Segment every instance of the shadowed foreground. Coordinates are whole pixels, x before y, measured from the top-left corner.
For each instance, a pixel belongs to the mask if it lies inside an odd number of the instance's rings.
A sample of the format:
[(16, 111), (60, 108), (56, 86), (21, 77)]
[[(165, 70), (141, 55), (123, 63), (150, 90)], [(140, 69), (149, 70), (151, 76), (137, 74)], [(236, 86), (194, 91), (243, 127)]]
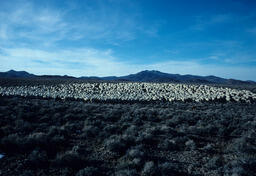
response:
[(146, 104), (135, 103), (129, 104), (87, 103), (80, 101), (71, 101), (35, 99), (16, 97), (0, 97), (0, 152), (3, 156), (0, 160), (0, 175), (74, 175), (78, 176), (87, 175), (216, 175), (230, 175), (234, 174), (243, 175), (253, 175), (256, 171), (256, 141), (255, 137), (256, 121), (256, 105), (241, 103), (186, 103), (178, 102)]

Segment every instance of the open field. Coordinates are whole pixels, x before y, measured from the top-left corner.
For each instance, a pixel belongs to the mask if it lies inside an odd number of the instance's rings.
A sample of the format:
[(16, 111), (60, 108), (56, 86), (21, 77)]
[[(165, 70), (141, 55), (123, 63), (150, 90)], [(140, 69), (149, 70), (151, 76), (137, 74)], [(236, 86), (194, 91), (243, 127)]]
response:
[[(160, 100), (154, 101), (83, 101), (83, 99), (67, 98), (51, 98), (51, 96), (25, 96), (23, 91), (22, 97), (18, 94), (6, 96), (0, 96), (0, 175), (18, 175), (29, 176), (35, 175), (46, 176), (64, 175), (68, 176), (97, 175), (125, 176), (144, 175), (189, 175), (193, 176), (216, 175), (256, 175), (256, 105), (254, 101), (247, 103), (243, 101), (164, 101)], [(237, 89), (238, 95), (242, 97), (247, 94), (243, 94)], [(248, 92), (249, 96), (254, 96), (253, 92)], [(3, 88), (12, 88), (11, 84)], [(99, 88), (99, 83), (94, 83)], [(32, 85), (41, 87), (44, 85)]]

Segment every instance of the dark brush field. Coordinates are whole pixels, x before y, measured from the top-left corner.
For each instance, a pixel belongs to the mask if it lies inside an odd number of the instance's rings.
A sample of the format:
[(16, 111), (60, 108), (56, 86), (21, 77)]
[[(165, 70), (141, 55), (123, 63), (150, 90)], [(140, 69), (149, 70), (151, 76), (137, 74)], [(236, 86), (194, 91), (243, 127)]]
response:
[(216, 103), (212, 102), (196, 103), (170, 102), (172, 103), (154, 102), (145, 104), (141, 103), (88, 103), (81, 101), (15, 97), (6, 97), (0, 96), (0, 152), (4, 157), (0, 159), (0, 175), (23, 176), (95, 176), (99, 175), (120, 176), (152, 175), (161, 176), (208, 176), (212, 175), (239, 176), (252, 176), (256, 174), (256, 104), (236, 103)]

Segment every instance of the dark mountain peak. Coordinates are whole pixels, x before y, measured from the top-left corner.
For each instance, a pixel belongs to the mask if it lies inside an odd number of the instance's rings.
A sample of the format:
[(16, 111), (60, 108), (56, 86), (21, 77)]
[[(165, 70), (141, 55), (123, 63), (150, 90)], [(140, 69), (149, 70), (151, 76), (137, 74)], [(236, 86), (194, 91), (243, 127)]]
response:
[(141, 73), (145, 74), (143, 73), (150, 74), (155, 74), (164, 73), (156, 70), (145, 70), (143, 71), (136, 73), (139, 74), (143, 74)]
[(139, 72), (140, 73), (162, 73), (160, 71), (156, 70), (146, 70)]
[(150, 76), (148, 75), (154, 76), (152, 75), (157, 76), (162, 76), (173, 75), (171, 74), (165, 73), (155, 70), (146, 70), (139, 72), (135, 74), (131, 74), (134, 75), (143, 75)]
[(5, 73), (14, 74), (31, 74), (25, 71), (17, 71), (10, 69), (12, 70), (10, 70)]
[(207, 76), (205, 77), (212, 78), (217, 78), (219, 77), (212, 75)]
[(10, 70), (6, 72), (0, 72), (0, 77), (4, 77), (9, 78), (13, 77), (16, 78), (23, 78), (34, 77), (36, 76), (25, 71), (20, 71)]
[(139, 72), (135, 74), (131, 74), (129, 75), (120, 77), (121, 79), (129, 81), (140, 82), (179, 82), (176, 78), (175, 79), (176, 75), (165, 73), (155, 70), (145, 70), (140, 72)]
[(17, 71), (10, 69), (12, 70), (7, 71), (7, 73), (13, 73), (17, 72)]

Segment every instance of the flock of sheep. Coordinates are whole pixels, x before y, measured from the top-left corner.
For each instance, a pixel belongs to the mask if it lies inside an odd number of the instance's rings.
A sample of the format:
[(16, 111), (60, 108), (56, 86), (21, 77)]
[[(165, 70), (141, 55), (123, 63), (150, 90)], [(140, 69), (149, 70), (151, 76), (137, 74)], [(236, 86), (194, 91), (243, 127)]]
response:
[(4, 87), (0, 87), (0, 95), (5, 96), (3, 95), (10, 96), (17, 95), (25, 97), (30, 96), (49, 98), (59, 98), (64, 99), (68, 98), (77, 99), (82, 99), (86, 101), (98, 100), (101, 101), (115, 100), (122, 101), (191, 101), (220, 101), (225, 102), (229, 101), (244, 102), (255, 102), (256, 98), (256, 94), (250, 91), (246, 90), (242, 90), (204, 85), (173, 84), (171, 83), (74, 83), (70, 84), (62, 84), (51, 86), (42, 85), (32, 86), (22, 86)]

